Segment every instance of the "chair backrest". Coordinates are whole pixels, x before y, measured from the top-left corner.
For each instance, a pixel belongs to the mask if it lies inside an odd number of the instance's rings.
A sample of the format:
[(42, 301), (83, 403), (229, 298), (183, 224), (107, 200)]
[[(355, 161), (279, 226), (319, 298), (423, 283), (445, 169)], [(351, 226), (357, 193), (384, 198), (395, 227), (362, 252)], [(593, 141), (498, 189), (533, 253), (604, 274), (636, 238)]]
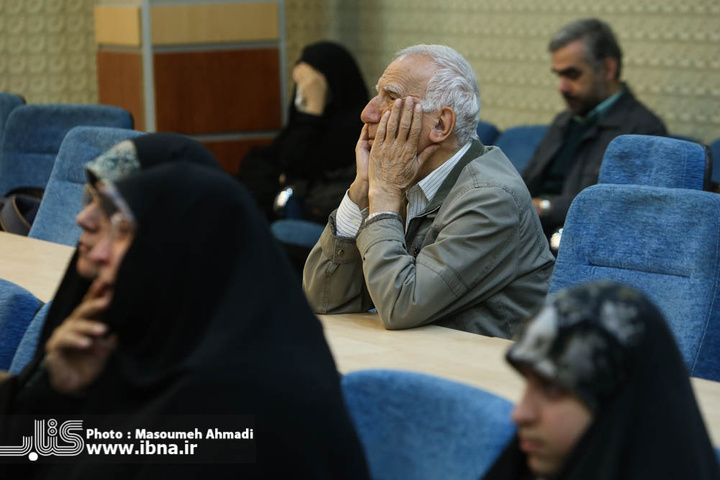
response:
[(690, 142), (699, 143), (703, 143), (698, 139), (694, 137), (685, 135), (673, 134), (668, 134), (668, 137), (671, 138)]
[(42, 332), (45, 321), (51, 306), (53, 302), (48, 302), (36, 313), (28, 325), (18, 345), (9, 368), (9, 372), (14, 375), (19, 374), (22, 370), (34, 357), (39, 339)]
[(612, 140), (605, 151), (598, 183), (605, 184), (631, 184), (683, 189), (708, 190), (712, 163), (708, 148), (700, 144), (666, 137), (642, 135), (621, 135)]
[(548, 129), (548, 125), (524, 125), (509, 128), (503, 131), (495, 141), (495, 145), (501, 148), (501, 149), (520, 173), (530, 160), (537, 147), (544, 137)]
[(21, 105), (25, 104), (25, 99), (21, 96), (9, 93), (0, 93), (0, 145), (2, 145), (2, 139), (4, 135), (5, 125), (12, 110)]
[(570, 208), (563, 231), (562, 240), (549, 291), (553, 293), (560, 289), (594, 280), (608, 279), (632, 286), (646, 293), (664, 314), (675, 337), (691, 375), (720, 381), (720, 195), (697, 190), (663, 188), (646, 186), (599, 184), (583, 190), (575, 199)]
[(75, 221), (75, 216), (81, 211), (82, 191), (86, 179), (83, 166), (121, 141), (139, 136), (141, 132), (127, 129), (100, 127), (76, 127), (68, 132), (60, 148), (38, 212), (28, 235), (30, 237), (75, 246), (80, 234), (80, 228)]
[(101, 126), (128, 129), (133, 129), (132, 116), (126, 111), (117, 107), (101, 105), (81, 105), (51, 104), (49, 105), (25, 105), (14, 108), (7, 121), (2, 146), (2, 161), (0, 165), (0, 196), (6, 195), (10, 190), (20, 187), (28, 187), (44, 189), (49, 179), (57, 153), (66, 134), (73, 127), (82, 125), (91, 126)]
[(493, 145), (500, 133), (499, 129), (495, 125), (491, 123), (480, 120), (478, 124), (477, 129), (477, 134), (481, 142), (485, 145)]
[(25, 289), (9, 281), (0, 279), (0, 370), (8, 370), (20, 342), (29, 324), (42, 304), (34, 295)]
[(282, 219), (276, 221), (271, 224), (271, 230), (275, 238), (283, 243), (311, 248), (317, 243), (326, 225), (323, 225), (305, 220), (289, 219)]
[(387, 370), (366, 370), (346, 374), (341, 381), (345, 400), (365, 451), (372, 478), (376, 480), (393, 479), (413, 480), (436, 479), (453, 480), (481, 478), (513, 436), (515, 429), (510, 419), (512, 403), (479, 389), (447, 380), (417, 373)]
[(711, 149), (713, 160), (719, 165), (715, 168), (713, 168), (712, 175), (712, 181), (716, 183), (720, 183), (720, 137), (710, 144), (710, 151)]

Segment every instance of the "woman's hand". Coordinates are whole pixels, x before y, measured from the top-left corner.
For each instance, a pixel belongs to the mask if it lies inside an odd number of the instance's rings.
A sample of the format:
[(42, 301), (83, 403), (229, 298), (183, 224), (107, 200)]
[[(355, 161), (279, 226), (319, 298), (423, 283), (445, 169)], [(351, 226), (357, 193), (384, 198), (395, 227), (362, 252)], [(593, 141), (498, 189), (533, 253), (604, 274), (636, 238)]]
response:
[(305, 107), (301, 111), (308, 114), (320, 116), (324, 111), (327, 99), (328, 86), (325, 76), (320, 72), (304, 62), (300, 62), (293, 69), (292, 77), (305, 101)]
[(79, 394), (88, 386), (94, 382), (104, 369), (108, 359), (117, 346), (117, 334), (107, 336), (108, 326), (98, 320), (109, 304), (112, 297), (112, 289), (105, 284), (96, 280), (92, 285), (81, 303), (63, 323), (55, 329), (45, 346), (46, 354), (45, 360), (51, 386), (58, 392), (69, 395)]

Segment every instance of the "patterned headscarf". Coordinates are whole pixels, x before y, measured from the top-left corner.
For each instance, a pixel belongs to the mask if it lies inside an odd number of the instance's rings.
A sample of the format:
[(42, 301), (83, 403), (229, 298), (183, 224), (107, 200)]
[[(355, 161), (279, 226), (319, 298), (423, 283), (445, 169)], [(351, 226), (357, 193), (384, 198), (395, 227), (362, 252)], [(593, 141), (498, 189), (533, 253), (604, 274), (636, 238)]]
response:
[(140, 170), (141, 166), (134, 143), (128, 140), (121, 142), (85, 165), (85, 171), (89, 182), (94, 183), (98, 181), (109, 181), (114, 182), (126, 177), (130, 174)]
[[(554, 480), (648, 480), (686, 478), (697, 480), (720, 480), (720, 469), (692, 390), (687, 370), (673, 336), (661, 312), (639, 291), (607, 281), (584, 284), (567, 290), (549, 299), (545, 308), (520, 330), (517, 341), (507, 352), (507, 360), (522, 372), (530, 371), (567, 389), (583, 401), (594, 412), (594, 420), (565, 461)], [(517, 437), (507, 446), (483, 480), (517, 480), (531, 478), (525, 454), (521, 451)]]
[(651, 307), (648, 301), (636, 290), (606, 282), (598, 282), (562, 292), (546, 305), (539, 314), (522, 329), (515, 345), (508, 350), (507, 359), (515, 368), (526, 367), (545, 379), (553, 381), (576, 394), (594, 411), (598, 410), (617, 390), (628, 377), (633, 363), (632, 347), (642, 341), (644, 326), (640, 319)]

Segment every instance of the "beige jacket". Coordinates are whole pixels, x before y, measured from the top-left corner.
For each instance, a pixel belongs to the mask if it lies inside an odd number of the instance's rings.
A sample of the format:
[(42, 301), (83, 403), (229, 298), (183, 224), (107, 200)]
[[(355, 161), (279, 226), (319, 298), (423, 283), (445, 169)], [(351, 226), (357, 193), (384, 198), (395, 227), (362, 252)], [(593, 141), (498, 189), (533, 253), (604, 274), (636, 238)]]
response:
[(432, 323), (485, 335), (509, 338), (521, 322), (538, 308), (545, 298), (554, 262), (528, 191), (521, 177), (499, 148), (483, 146), (479, 141), (475, 142), (450, 173), (424, 212), (411, 221), (405, 233), (403, 222), (395, 215), (379, 215), (362, 225), (356, 239), (335, 236), (335, 212), (331, 216), (323, 234), (309, 255), (304, 271), (303, 285), (310, 304), (317, 313), (329, 314), (366, 311), (375, 306), (386, 329), (403, 329)]

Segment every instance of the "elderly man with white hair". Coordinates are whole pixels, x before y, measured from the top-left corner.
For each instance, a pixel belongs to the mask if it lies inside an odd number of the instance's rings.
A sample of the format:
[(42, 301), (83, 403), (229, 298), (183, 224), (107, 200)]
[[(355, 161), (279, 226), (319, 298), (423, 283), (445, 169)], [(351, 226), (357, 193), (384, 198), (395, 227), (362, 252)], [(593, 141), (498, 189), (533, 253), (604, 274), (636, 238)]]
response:
[(499, 148), (481, 145), (476, 134), (480, 108), (479, 87), (472, 67), (462, 55), (445, 45), (417, 45), (400, 51), (378, 81), (377, 94), (360, 114), (364, 124), (356, 149), (357, 175), (338, 209), (333, 214), (305, 264), (303, 283), (308, 300), (318, 314), (362, 312), (375, 307), (386, 329), (406, 329), (431, 323), (480, 334), (509, 338), (523, 319), (531, 314), (544, 300), (554, 262), (530, 195), (520, 175)]

